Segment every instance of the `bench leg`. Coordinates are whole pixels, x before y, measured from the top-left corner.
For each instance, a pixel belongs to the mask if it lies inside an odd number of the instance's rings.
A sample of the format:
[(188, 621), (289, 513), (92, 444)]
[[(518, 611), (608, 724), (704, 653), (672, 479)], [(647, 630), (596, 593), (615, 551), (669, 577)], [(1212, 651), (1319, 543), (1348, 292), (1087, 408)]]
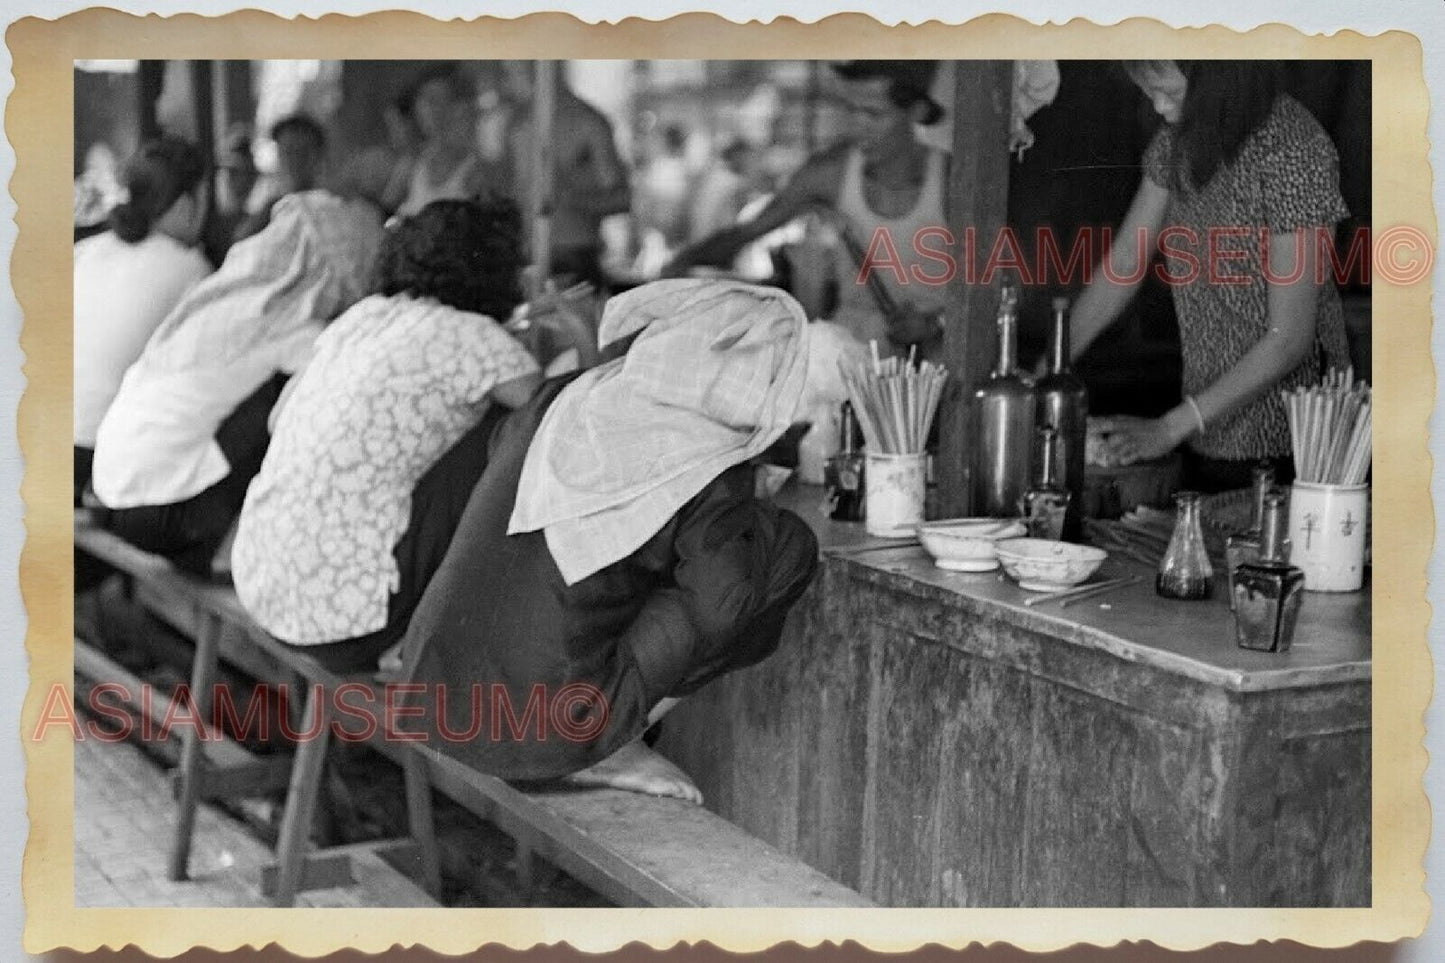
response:
[(313, 738), (302, 740), (296, 751), (278, 842), (278, 866), (273, 904), (277, 906), (289, 906), (293, 903), (304, 873), (308, 838), (325, 763), (331, 723), (328, 697), (311, 686), (308, 693), (301, 732), (309, 733), (313, 728), (319, 728), (319, 733)]
[(210, 618), (206, 623), (196, 644), (190, 684), (190, 692), (201, 718), (199, 725), (182, 732), (183, 744), (179, 770), (180, 776), (179, 811), (169, 859), (168, 876), (171, 881), (186, 880), (196, 811), (202, 795), (206, 761), (201, 729), (210, 715), (211, 691), (217, 668), (218, 642), (224, 627), (218, 619)]
[(404, 774), (407, 800), (409, 833), (417, 848), (421, 865), (422, 885), (434, 899), (441, 899), (440, 863), (434, 823), (431, 788), (424, 760), (414, 752), (405, 755)]

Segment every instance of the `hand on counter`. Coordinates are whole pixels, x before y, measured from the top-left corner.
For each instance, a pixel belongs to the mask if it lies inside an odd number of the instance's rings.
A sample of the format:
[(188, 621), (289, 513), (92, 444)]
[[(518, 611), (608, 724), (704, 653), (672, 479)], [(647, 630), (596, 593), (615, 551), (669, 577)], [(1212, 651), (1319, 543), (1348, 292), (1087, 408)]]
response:
[(941, 321), (936, 312), (925, 312), (908, 303), (904, 303), (886, 320), (889, 340), (897, 345), (905, 347), (916, 344), (922, 345), (939, 338), (943, 330)]
[(1188, 437), (1193, 426), (1176, 417), (1176, 412), (1171, 412), (1159, 418), (1151, 419), (1132, 416), (1119, 416), (1090, 419), (1089, 430), (1107, 436), (1105, 447), (1120, 466), (1159, 458), (1170, 453)]

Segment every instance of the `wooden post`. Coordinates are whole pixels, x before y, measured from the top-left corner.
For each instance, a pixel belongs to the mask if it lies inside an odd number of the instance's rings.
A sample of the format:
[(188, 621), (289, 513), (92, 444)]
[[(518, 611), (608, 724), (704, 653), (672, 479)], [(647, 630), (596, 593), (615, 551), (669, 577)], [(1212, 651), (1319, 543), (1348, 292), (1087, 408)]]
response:
[(140, 144), (159, 136), (160, 131), (157, 115), (156, 104), (161, 92), (165, 66), (163, 61), (143, 60), (139, 62), (136, 75), (137, 121)]
[(1006, 223), (1009, 168), (1008, 142), (1013, 66), (1009, 61), (958, 61), (955, 66), (956, 78), (953, 117), (953, 149), (949, 188), (950, 229), (957, 242), (958, 275), (947, 291), (943, 361), (951, 372), (950, 387), (942, 403), (938, 460), (939, 508), (944, 517), (969, 515), (969, 455), (972, 449), (972, 394), (987, 376), (995, 346), (994, 324), (998, 303), (998, 283), (981, 284), (983, 271), (992, 247)]
[(190, 61), (192, 96), (192, 106), (197, 146), (208, 165), (208, 181), (210, 196), (214, 196), (215, 129), (215, 109), (212, 61), (204, 60)]
[[(544, 284), (551, 272), (551, 227), (554, 168), (554, 149), (556, 86), (559, 65), (553, 61), (540, 60), (535, 62), (535, 82), (533, 91), (531, 160), (532, 166), (528, 204), (532, 263), (535, 283)], [(528, 296), (534, 296), (539, 292), (533, 291)]]

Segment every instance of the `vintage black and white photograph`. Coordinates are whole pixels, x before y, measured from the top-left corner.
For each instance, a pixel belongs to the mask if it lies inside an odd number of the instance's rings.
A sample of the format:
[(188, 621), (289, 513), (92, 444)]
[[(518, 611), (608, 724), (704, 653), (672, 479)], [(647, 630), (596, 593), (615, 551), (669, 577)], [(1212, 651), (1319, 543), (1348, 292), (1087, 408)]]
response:
[(1408, 283), (1372, 240), (1372, 66), (1370, 60), (1141, 59), (1125, 60), (75, 60), (73, 248), (74, 682), (41, 716), (73, 727), (75, 907), (1366, 907), (1372, 901), (1372, 280)]

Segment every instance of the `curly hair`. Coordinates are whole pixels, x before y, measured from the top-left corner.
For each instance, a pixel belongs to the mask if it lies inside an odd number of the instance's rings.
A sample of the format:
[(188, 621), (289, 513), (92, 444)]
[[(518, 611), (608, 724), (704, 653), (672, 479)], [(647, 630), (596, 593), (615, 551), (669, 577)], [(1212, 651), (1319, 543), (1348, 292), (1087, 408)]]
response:
[(432, 298), (460, 310), (482, 314), (505, 321), (522, 298), (519, 274), (526, 262), (523, 252), (521, 214), (512, 202), (498, 197), (481, 200), (437, 200), (391, 228), (383, 239), (374, 270), (373, 292), (384, 296), (407, 295), (419, 298)]

